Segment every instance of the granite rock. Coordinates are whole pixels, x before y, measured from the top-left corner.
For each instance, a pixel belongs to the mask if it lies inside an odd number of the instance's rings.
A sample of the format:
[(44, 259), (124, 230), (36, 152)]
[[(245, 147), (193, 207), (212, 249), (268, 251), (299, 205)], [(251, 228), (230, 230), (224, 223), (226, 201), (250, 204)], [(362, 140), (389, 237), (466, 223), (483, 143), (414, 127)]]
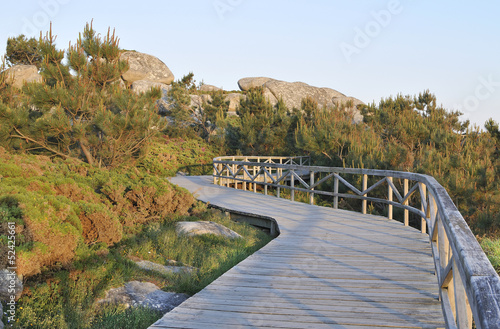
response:
[(120, 60), (128, 61), (129, 65), (129, 70), (122, 74), (122, 78), (130, 84), (139, 80), (145, 80), (153, 82), (162, 83), (169, 85), (174, 81), (174, 76), (166, 64), (156, 57), (143, 53), (131, 51), (128, 51), (121, 54)]
[(232, 239), (237, 238), (242, 238), (242, 236), (228, 228), (220, 224), (210, 221), (193, 221), (195, 222), (187, 221), (181, 222), (176, 222), (176, 232), (180, 235), (184, 234), (190, 236), (194, 236), (208, 234), (212, 234), (225, 237)]

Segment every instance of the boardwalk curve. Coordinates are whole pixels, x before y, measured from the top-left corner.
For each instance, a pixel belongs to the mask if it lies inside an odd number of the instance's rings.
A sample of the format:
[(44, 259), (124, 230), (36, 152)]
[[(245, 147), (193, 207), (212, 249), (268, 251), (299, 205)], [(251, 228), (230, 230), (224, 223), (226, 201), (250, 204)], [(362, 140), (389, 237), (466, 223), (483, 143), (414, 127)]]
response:
[(195, 177), (175, 177), (172, 182), (189, 190), (199, 199), (219, 207), (239, 212), (273, 217), (279, 225), (280, 235), (263, 248), (227, 272), (204, 289), (156, 322), (151, 328), (365, 328), (445, 328), (445, 323), (442, 312), (431, 249), (427, 235), (393, 220), (381, 217), (294, 202), (212, 184), (212, 176)]

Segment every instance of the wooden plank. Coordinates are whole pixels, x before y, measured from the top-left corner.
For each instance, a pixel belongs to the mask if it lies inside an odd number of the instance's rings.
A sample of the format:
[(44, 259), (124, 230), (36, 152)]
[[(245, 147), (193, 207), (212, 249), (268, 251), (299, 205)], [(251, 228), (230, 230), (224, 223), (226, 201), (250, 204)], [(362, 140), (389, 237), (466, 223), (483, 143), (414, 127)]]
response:
[[(248, 325), (243, 324), (235, 325), (234, 324), (228, 325), (222, 323), (216, 324), (211, 324), (194, 319), (188, 321), (180, 320), (173, 320), (169, 321), (168, 325), (162, 324), (162, 322), (158, 320), (158, 324), (154, 324), (149, 328), (172, 328), (195, 329), (245, 329), (250, 328), (255, 329), (256, 325), (246, 324)], [(298, 329), (305, 329), (309, 328), (320, 329), (388, 329), (388, 326), (371, 326), (343, 325), (321, 324), (316, 324), (307, 327), (300, 323), (288, 323), (279, 322), (275, 323), (268, 323), (258, 326), (258, 328), (275, 328)]]
[(417, 319), (407, 316), (395, 316), (389, 320), (384, 319), (357, 317), (358, 318), (340, 317), (331, 317), (314, 314), (308, 316), (286, 315), (261, 313), (235, 312), (200, 310), (178, 308), (171, 312), (169, 318), (176, 320), (182, 320), (189, 321), (194, 318), (202, 319), (208, 323), (217, 324), (221, 322), (228, 324), (241, 325), (241, 324), (258, 326), (271, 323), (284, 322), (288, 325), (292, 323), (300, 324), (305, 328), (314, 328), (318, 324), (343, 325), (376, 325), (380, 326), (389, 325), (395, 327), (420, 328), (435, 328), (438, 326), (443, 326), (443, 322), (436, 322)]
[[(376, 317), (377, 319), (390, 321), (396, 318), (404, 318), (410, 320), (431, 323), (443, 323), (443, 316), (441, 312), (435, 312), (431, 314), (427, 312), (412, 312), (412, 310), (396, 311), (390, 310), (383, 312), (378, 309), (371, 309), (378, 311), (372, 313), (364, 309), (359, 308), (355, 309), (339, 309), (297, 308), (297, 305), (291, 305), (288, 308), (283, 306), (283, 304), (263, 303), (247, 304), (243, 305), (231, 304), (220, 304), (208, 302), (206, 303), (195, 303), (183, 306), (184, 309), (217, 311), (249, 313), (268, 314), (295, 316), (307, 316), (311, 314), (332, 318), (357, 318), (361, 316), (372, 318)], [(419, 317), (426, 318), (419, 321)]]
[[(333, 310), (337, 309), (340, 310), (350, 309), (362, 311), (364, 310), (369, 313), (374, 313), (391, 311), (392, 312), (410, 312), (432, 314), (442, 314), (441, 310), (436, 307), (436, 302), (416, 303), (405, 301), (399, 301), (395, 300), (387, 301), (377, 301), (374, 303), (369, 301), (349, 300), (321, 298), (314, 298), (314, 296), (308, 295), (309, 298), (301, 298), (302, 303), (300, 307), (305, 309), (310, 308), (327, 308)], [(193, 302), (221, 304), (221, 305), (230, 304), (234, 304), (239, 302), (245, 305), (261, 305), (271, 303), (278, 306), (283, 305), (289, 305), (288, 308), (297, 308), (297, 303), (292, 299), (287, 296), (267, 295), (249, 295), (243, 296), (212, 294), (207, 293), (193, 298)]]
[(233, 278), (229, 277), (225, 280), (220, 282), (220, 284), (214, 284), (214, 286), (219, 288), (237, 286), (243, 287), (264, 288), (280, 289), (294, 291), (321, 290), (326, 294), (332, 293), (341, 294), (349, 293), (354, 294), (370, 295), (381, 294), (392, 295), (396, 297), (404, 294), (408, 296), (412, 296), (438, 298), (438, 293), (433, 285), (428, 285), (421, 288), (414, 286), (401, 285), (390, 287), (383, 286), (375, 287), (359, 287), (355, 285), (350, 286), (346, 285), (339, 285), (331, 286), (335, 282), (330, 282), (326, 283), (309, 280), (310, 281), (300, 280), (277, 280), (272, 282), (255, 280), (251, 281), (249, 280), (242, 283), (238, 278)]
[(432, 250), (428, 243), (428, 237), (402, 223), (373, 216), (297, 203), (243, 191), (213, 186), (203, 182), (203, 178), (185, 177), (176, 180), (189, 189), (201, 191), (200, 199), (223, 208), (249, 214), (272, 217), (278, 223), (281, 234), (262, 249), (231, 269), (208, 286), (159, 320), (152, 328), (348, 328), (431, 328), (444, 327), (444, 320), (438, 298), (439, 292), (432, 259)]
[[(367, 303), (360, 305), (357, 303), (342, 301), (337, 303), (323, 303), (305, 304), (301, 305), (301, 310), (326, 311), (352, 313), (356, 316), (360, 316), (360, 313), (364, 313), (370, 316), (374, 316), (377, 314), (391, 314), (420, 315), (442, 318), (442, 314), (441, 310), (437, 309), (432, 305), (404, 303), (389, 303), (374, 305)], [(195, 302), (190, 303), (186, 302), (182, 307), (195, 308), (205, 308), (201, 305), (216, 305), (213, 307), (225, 308), (229, 306), (252, 307), (261, 308), (270, 306), (286, 312), (292, 311), (297, 309), (297, 305), (286, 299), (268, 299), (263, 302), (262, 299), (245, 300), (245, 299), (197, 298)]]

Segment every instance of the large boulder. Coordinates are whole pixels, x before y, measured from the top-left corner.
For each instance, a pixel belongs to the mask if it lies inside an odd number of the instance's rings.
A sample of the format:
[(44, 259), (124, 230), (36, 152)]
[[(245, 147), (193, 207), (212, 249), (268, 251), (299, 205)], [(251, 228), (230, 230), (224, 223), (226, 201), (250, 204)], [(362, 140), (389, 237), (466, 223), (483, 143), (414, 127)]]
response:
[(140, 93), (144, 93), (150, 91), (153, 87), (156, 88), (160, 88), (165, 95), (172, 87), (169, 85), (163, 83), (148, 81), (150, 80), (137, 80), (132, 83), (131, 89), (138, 94)]
[(199, 95), (189, 95), (190, 97), (190, 107), (194, 109), (202, 109), (203, 102), (203, 98)]
[(7, 269), (2, 269), (0, 272), (0, 300), (7, 301), (11, 299), (11, 296), (15, 296), (15, 299), (17, 299), (21, 296), (23, 289), (23, 284), (15, 272)]
[(131, 51), (128, 51), (121, 54), (120, 59), (123, 60), (128, 61), (129, 65), (129, 70), (122, 75), (122, 78), (130, 84), (139, 80), (147, 80), (152, 82), (163, 83), (169, 85), (174, 81), (174, 76), (168, 67), (160, 60), (156, 57), (143, 53)]
[(264, 87), (266, 88), (278, 99), (282, 98), (289, 109), (295, 108), (300, 109), (302, 99), (309, 97), (313, 99), (321, 106), (333, 107), (332, 98), (346, 97), (346, 96), (335, 90), (328, 88), (322, 88), (314, 87), (302, 82), (292, 82), (294, 83), (276, 80), (265, 82)]
[(245, 95), (238, 93), (230, 93), (225, 96), (224, 100), (229, 103), (228, 114), (231, 115), (236, 115), (236, 111), (239, 106), (242, 99), (246, 99), (246, 95)]
[(337, 106), (342, 108), (347, 111), (352, 113), (353, 117), (353, 122), (357, 123), (364, 119), (356, 106), (365, 104), (363, 102), (355, 98), (347, 96), (331, 88), (323, 88), (311, 86), (302, 82), (289, 82), (262, 77), (256, 77), (254, 78), (243, 78), (238, 81), (241, 90), (247, 91), (251, 88), (258, 87), (263, 87), (265, 96), (273, 105), (277, 103), (278, 99), (282, 99), (286, 105), (290, 110), (294, 108), (300, 108), (302, 99), (309, 97), (317, 102), (319, 106), (323, 107), (332, 108)]
[(5, 72), (7, 75), (7, 83), (15, 87), (20, 88), (23, 86), (25, 82), (42, 82), (42, 76), (38, 72), (38, 68), (34, 65), (15, 65), (6, 70)]
[(185, 294), (174, 293), (161, 291), (155, 284), (147, 282), (132, 281), (127, 283), (123, 286), (118, 288), (113, 288), (106, 292), (105, 298), (98, 301), (100, 303), (120, 304), (126, 307), (138, 307), (140, 306), (155, 310), (161, 311), (165, 313), (171, 310), (185, 301), (189, 297)]
[(252, 88), (263, 86), (265, 83), (275, 79), (264, 77), (250, 77), (246, 78), (243, 78), (238, 81), (239, 88), (243, 91), (247, 91), (251, 89)]
[(212, 85), (204, 84), (200, 86), (199, 90), (201, 91), (208, 92), (221, 91), (222, 89), (218, 87)]
[(232, 239), (237, 238), (241, 238), (241, 235), (224, 226), (211, 221), (197, 221), (193, 222), (186, 221), (182, 222), (176, 222), (176, 231), (179, 235), (198, 236), (196, 235), (212, 234)]

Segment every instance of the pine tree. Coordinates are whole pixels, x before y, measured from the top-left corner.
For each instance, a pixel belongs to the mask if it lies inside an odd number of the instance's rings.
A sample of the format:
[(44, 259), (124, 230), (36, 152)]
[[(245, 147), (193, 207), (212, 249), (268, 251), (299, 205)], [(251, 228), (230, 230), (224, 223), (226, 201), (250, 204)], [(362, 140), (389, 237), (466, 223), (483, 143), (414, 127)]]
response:
[(247, 92), (246, 99), (241, 102), (237, 112), (241, 123), (236, 127), (233, 126), (229, 133), (238, 140), (231, 145), (245, 154), (272, 155), (278, 155), (286, 152), (287, 132), (291, 121), (288, 115), (288, 110), (282, 101), (277, 103), (275, 107), (264, 97), (264, 92), (262, 87), (254, 88)]
[(156, 110), (155, 102), (160, 96), (160, 91), (156, 89), (138, 96), (129, 89), (124, 89), (117, 83), (122, 73), (128, 69), (128, 64), (119, 59), (120, 53), (117, 36), (109, 30), (103, 40), (88, 23), (75, 45), (71, 46), (66, 52), (67, 64), (63, 63), (66, 51), (55, 49), (55, 38), (50, 30), (39, 42), (44, 59), (41, 68), (44, 83), (31, 83), (23, 90), (28, 99), (27, 105), (1, 110), (0, 116), (8, 128), (2, 131), (11, 142), (12, 146), (34, 152), (40, 152), (64, 158), (74, 157), (81, 158), (92, 165), (116, 166), (140, 155), (150, 139), (164, 126)]
[(24, 35), (19, 35), (18, 37), (12, 38), (8, 38), (7, 42), (6, 55), (6, 59), (11, 66), (20, 64), (23, 65), (35, 65), (40, 68), (43, 58), (38, 40), (34, 38), (27, 39)]

